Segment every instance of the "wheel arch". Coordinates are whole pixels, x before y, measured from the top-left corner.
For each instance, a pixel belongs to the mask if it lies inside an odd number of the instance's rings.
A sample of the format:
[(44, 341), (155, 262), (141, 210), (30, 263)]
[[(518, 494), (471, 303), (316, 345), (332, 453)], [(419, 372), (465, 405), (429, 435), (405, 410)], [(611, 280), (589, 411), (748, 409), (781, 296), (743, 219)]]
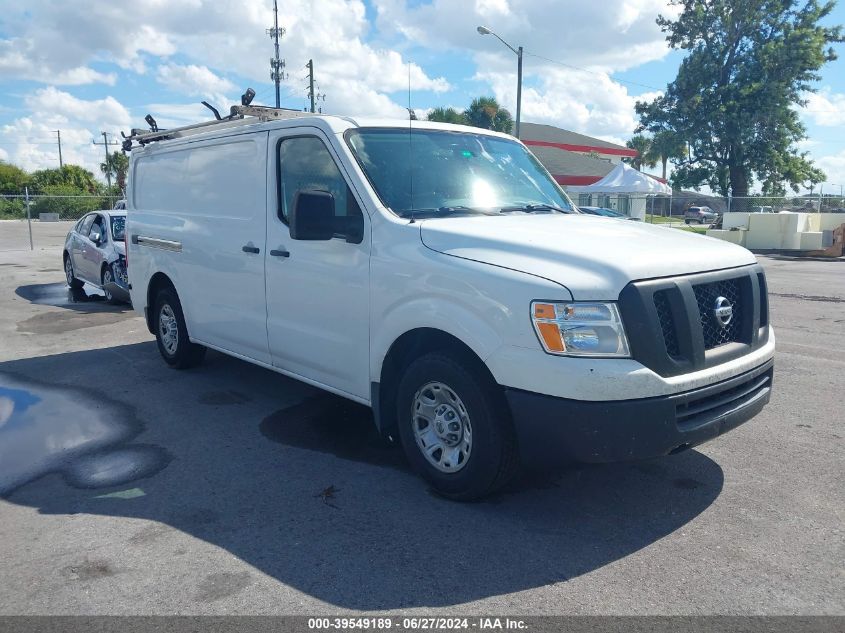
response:
[(372, 390), (371, 399), (376, 425), (383, 435), (389, 436), (394, 434), (397, 422), (395, 412), (398, 386), (405, 368), (415, 359), (427, 353), (441, 351), (457, 357), (484, 375), (493, 384), (497, 383), (481, 357), (466, 343), (454, 335), (440, 329), (431, 327), (417, 327), (402, 334), (390, 346), (382, 363), (378, 382), (373, 382), (371, 386)]
[(164, 273), (159, 271), (152, 275), (147, 286), (146, 301), (145, 318), (148, 329), (153, 335), (155, 332), (153, 325), (153, 302), (159, 291), (165, 288), (171, 288), (178, 295), (175, 286), (169, 276)]

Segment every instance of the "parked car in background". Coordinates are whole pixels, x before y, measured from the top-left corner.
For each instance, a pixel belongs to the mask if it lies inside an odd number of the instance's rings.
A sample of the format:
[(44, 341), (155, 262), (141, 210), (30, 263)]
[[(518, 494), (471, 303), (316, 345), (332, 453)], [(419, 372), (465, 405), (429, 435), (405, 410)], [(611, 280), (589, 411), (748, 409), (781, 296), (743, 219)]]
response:
[(67, 235), (63, 251), (63, 265), (68, 285), (72, 289), (78, 289), (86, 282), (103, 290), (106, 298), (111, 304), (129, 300), (129, 293), (124, 242), (125, 234), (126, 212), (122, 210), (103, 210), (89, 213), (80, 219)]
[(685, 224), (690, 224), (694, 222), (701, 224), (713, 222), (717, 217), (718, 214), (709, 207), (705, 206), (692, 206), (685, 211), (684, 218)]
[(121, 199), (116, 202), (113, 208), (115, 210), (125, 210), (126, 208), (126, 201), (125, 199)]
[(579, 206), (578, 209), (583, 213), (605, 217), (620, 219), (635, 220), (639, 220), (639, 218), (630, 217), (619, 211), (607, 208), (587, 206)]
[(752, 208), (752, 212), (755, 213), (774, 213), (774, 210), (772, 206), (757, 206)]

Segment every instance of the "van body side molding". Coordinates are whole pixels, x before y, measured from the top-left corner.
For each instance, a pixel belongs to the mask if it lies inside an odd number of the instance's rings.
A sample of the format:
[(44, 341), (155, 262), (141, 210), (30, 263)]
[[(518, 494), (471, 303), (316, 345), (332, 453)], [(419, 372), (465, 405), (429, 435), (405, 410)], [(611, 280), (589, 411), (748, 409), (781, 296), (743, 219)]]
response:
[(182, 248), (182, 243), (178, 241), (167, 240), (137, 235), (132, 235), (131, 240), (133, 244), (137, 244), (154, 248), (176, 252), (181, 252)]

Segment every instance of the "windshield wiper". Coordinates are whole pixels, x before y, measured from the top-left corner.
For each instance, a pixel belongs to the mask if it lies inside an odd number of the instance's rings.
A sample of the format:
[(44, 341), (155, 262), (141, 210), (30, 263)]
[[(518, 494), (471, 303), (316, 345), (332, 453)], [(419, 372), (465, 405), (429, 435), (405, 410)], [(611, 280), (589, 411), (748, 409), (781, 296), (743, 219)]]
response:
[(501, 208), (500, 212), (508, 212), (521, 211), (529, 213), (540, 211), (548, 211), (568, 214), (575, 213), (573, 210), (560, 207), (555, 205), (543, 203), (534, 203), (536, 204), (531, 204), (507, 206)]
[(481, 215), (497, 215), (496, 211), (461, 205), (443, 206), (435, 208), (417, 208), (405, 211), (411, 218), (432, 218), (456, 215), (468, 215), (472, 214)]

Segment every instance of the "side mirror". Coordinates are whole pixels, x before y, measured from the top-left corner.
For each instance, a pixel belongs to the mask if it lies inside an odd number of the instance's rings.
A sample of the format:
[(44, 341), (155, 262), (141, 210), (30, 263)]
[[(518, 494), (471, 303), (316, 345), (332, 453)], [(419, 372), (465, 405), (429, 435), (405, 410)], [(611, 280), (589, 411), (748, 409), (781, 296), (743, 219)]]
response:
[(92, 231), (89, 236), (93, 243), (94, 242), (98, 246), (101, 242), (102, 237), (101, 234), (97, 231)]
[(294, 197), (293, 209), (289, 218), (290, 233), (293, 240), (328, 240), (335, 236), (335, 201), (333, 195), (329, 192), (314, 190), (299, 190)]
[(335, 199), (330, 192), (316, 190), (300, 190), (294, 198), (293, 208), (289, 218), (290, 234), (293, 240), (329, 240), (337, 236), (345, 237), (348, 243), (360, 243), (363, 239), (364, 224), (362, 215), (344, 216), (335, 216)]

